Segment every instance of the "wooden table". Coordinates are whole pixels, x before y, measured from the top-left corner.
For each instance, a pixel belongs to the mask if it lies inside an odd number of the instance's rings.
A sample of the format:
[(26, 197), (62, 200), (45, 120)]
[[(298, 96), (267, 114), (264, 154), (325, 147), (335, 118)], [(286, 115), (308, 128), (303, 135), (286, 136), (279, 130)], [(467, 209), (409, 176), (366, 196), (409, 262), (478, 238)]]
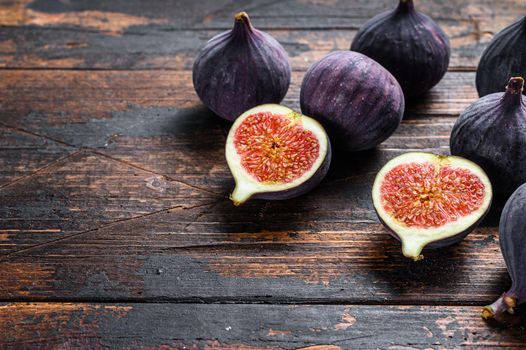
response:
[(475, 70), (481, 52), (494, 33), (526, 13), (526, 2), (507, 0), (418, 0), (419, 9), (436, 19), (451, 38), (452, 54), (449, 72), (427, 97), (408, 105), (405, 120), (396, 133), (374, 151), (355, 154), (336, 154), (328, 177), (316, 190), (298, 199), (280, 202), (255, 201), (235, 208), (227, 198), (234, 184), (223, 156), (225, 136), (230, 126), (203, 107), (192, 89), (191, 69), (195, 54), (211, 36), (231, 27), (235, 11), (247, 10), (256, 26), (274, 35), (289, 52), (294, 68), (291, 87), (283, 104), (299, 109), (299, 85), (307, 67), (332, 50), (346, 50), (363, 21), (395, 4), (396, 0), (184, 1), (150, 1), (0, 0), (0, 348), (185, 348), (242, 349), (431, 348), (526, 346), (525, 312), (500, 323), (483, 321), (479, 315), (482, 306), (492, 301), (511, 284), (498, 246), (497, 213), (491, 216), (462, 243), (445, 249), (427, 252), (425, 261), (414, 263), (401, 256), (400, 245), (385, 232), (372, 209), (370, 191), (374, 175), (387, 160), (406, 151), (419, 150), (448, 154), (449, 134), (457, 115), (477, 97), (474, 86)]

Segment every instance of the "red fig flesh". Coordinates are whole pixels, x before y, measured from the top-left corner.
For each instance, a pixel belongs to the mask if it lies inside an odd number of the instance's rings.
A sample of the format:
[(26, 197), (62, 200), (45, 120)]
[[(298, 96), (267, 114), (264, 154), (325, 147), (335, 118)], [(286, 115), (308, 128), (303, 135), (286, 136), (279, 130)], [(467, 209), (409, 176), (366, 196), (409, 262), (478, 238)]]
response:
[(421, 252), (425, 248), (436, 248), (456, 243), (465, 237), (482, 219), (489, 209), (492, 197), (491, 183), (483, 170), (471, 161), (458, 157), (415, 152), (404, 154), (389, 161), (378, 173), (373, 186), (373, 201), (376, 212), (382, 222), (402, 244), (403, 255), (418, 261), (422, 258)]
[(329, 140), (322, 126), (313, 119), (302, 115), (280, 105), (267, 104), (256, 107), (242, 114), (233, 125), (228, 135), (226, 147), (226, 156), (229, 167), (236, 181), (236, 186), (231, 196), (232, 201), (237, 205), (241, 204), (251, 197), (266, 199), (286, 199), (300, 195), (310, 190), (321, 181), (328, 171), (331, 155)]

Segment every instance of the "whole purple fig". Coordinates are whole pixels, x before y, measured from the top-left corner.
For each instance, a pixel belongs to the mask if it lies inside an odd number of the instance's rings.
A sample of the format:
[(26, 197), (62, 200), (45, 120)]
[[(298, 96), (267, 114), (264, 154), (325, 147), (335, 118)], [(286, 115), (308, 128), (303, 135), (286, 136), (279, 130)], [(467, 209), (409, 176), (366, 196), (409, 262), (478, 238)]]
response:
[(445, 33), (432, 19), (414, 9), (413, 0), (400, 0), (398, 8), (378, 15), (366, 22), (358, 32), (352, 43), (351, 50), (362, 53), (378, 62), (394, 75), (400, 84), (407, 99), (408, 98), (418, 96), (425, 93), (439, 82), (446, 72), (449, 64), (450, 52), (449, 41)]
[(301, 109), (303, 113), (319, 121), (326, 129), (336, 148), (351, 151), (359, 151), (373, 148), (388, 138), (397, 128), (403, 116), (405, 103), (403, 93), (397, 81), (388, 71), (375, 61), (360, 53), (349, 51), (337, 51), (326, 56), (311, 66), (306, 73), (301, 87), (300, 98)]
[(481, 98), (468, 107), (459, 117), (452, 130), (450, 142), (451, 153), (471, 160), (483, 168), (487, 173), (493, 185), (495, 193), (504, 196), (508, 196), (519, 186), (526, 181), (526, 98), (522, 94), (524, 82), (523, 78), (517, 77), (509, 80), (506, 92), (490, 94)]
[(512, 195), (508, 200), (503, 210), (500, 220), (499, 230), (501, 251), (503, 255), (512, 283), (511, 289), (503, 294), (499, 299), (492, 304), (484, 308), (482, 314), (483, 318), (489, 318), (507, 311), (512, 313), (515, 307), (526, 302), (526, 184), (522, 184)]
[(193, 68), (193, 83), (197, 94), (205, 105), (222, 118), (233, 121), (246, 110), (261, 104), (281, 102), (286, 94), (290, 83), (291, 68), (288, 56), (285, 50), (272, 36), (253, 27), (248, 16), (244, 11), (235, 15), (235, 23), (233, 29), (213, 37), (197, 55)]
[(518, 77), (510, 79), (506, 92), (488, 95), (481, 98), (470, 106), (461, 114), (453, 127), (450, 140), (451, 154), (469, 159), (482, 167), (488, 174), (496, 194), (508, 196), (518, 187), (526, 181), (526, 98), (522, 94), (525, 79)]
[(492, 93), (504, 91), (509, 77), (516, 76), (526, 77), (526, 16), (520, 20), (505, 28), (496, 34), (483, 53), (477, 69), (476, 80), (476, 85), (479, 96), (481, 97)]

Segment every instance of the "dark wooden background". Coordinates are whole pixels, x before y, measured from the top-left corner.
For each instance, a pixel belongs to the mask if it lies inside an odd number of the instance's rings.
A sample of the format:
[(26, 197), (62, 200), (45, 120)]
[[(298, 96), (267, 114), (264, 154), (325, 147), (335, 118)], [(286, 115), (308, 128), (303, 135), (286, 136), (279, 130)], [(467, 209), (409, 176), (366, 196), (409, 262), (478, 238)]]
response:
[(282, 202), (255, 201), (237, 208), (227, 200), (233, 184), (222, 152), (229, 125), (204, 108), (194, 93), (191, 80), (192, 59), (208, 38), (231, 27), (234, 12), (246, 10), (257, 27), (275, 36), (289, 52), (294, 68), (291, 87), (283, 104), (298, 109), (299, 86), (306, 67), (332, 50), (347, 50), (356, 31), (370, 17), (396, 4), (397, 0), (151, 1), (0, 0), (0, 335), (0, 349), (39, 346), (45, 348), (139, 348), (288, 349), (391, 348), (526, 347), (526, 321), (521, 314), (501, 322), (484, 322), (479, 311), (511, 284), (498, 246), (497, 215), (492, 215), (462, 243), (439, 251), (426, 252), (426, 259), (416, 264), (402, 257), (399, 244), (388, 236), (373, 212), (369, 190), (376, 172), (389, 158), (414, 149), (448, 154), (449, 134), (457, 115), (477, 97), (473, 82), (479, 56), (494, 33), (526, 13), (526, 2), (517, 0), (417, 0), (417, 7), (438, 21), (450, 37), (452, 49), (451, 67), (442, 82), (420, 101), (409, 104), (405, 120), (396, 133), (374, 151), (355, 154), (336, 154), (328, 177), (316, 190), (300, 198)]

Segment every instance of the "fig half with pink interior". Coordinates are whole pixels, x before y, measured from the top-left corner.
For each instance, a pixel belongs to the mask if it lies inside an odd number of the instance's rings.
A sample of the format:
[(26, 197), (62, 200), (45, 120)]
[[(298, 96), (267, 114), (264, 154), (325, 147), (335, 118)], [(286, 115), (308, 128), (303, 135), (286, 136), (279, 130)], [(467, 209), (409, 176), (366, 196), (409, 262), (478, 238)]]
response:
[(283, 106), (275, 104), (266, 104), (251, 109), (243, 113), (235, 122), (231, 128), (226, 143), (226, 159), (236, 184), (230, 199), (238, 206), (251, 198), (257, 198), (271, 200), (289, 199), (303, 194), (314, 188), (325, 176), (329, 168), (331, 157), (331, 146), (327, 135), (323, 127), (315, 120)]
[(492, 186), (486, 174), (478, 165), (464, 158), (417, 152), (402, 154), (388, 162), (377, 175), (372, 190), (373, 203), (380, 220), (401, 243), (403, 255), (416, 261), (424, 257), (420, 254), (424, 248), (438, 248), (453, 244), (461, 240), (479, 224), (489, 210), (492, 198)]

